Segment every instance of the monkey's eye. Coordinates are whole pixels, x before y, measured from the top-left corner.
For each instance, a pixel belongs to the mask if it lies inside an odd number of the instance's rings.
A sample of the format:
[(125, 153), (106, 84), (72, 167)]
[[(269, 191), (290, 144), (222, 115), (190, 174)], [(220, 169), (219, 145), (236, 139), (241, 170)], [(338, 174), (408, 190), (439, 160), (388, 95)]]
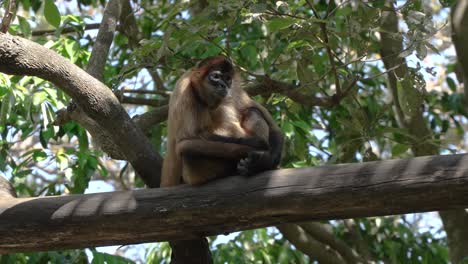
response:
[(213, 81), (219, 81), (221, 79), (222, 75), (219, 71), (214, 71), (209, 74), (209, 79)]

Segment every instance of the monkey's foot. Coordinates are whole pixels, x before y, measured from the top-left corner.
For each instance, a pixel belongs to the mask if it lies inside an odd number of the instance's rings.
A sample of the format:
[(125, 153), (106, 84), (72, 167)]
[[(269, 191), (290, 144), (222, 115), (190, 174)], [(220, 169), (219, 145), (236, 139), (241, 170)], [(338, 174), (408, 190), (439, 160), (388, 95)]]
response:
[(237, 165), (237, 169), (239, 174), (243, 176), (250, 176), (269, 169), (269, 153), (265, 151), (253, 151), (249, 153), (247, 157), (240, 160)]

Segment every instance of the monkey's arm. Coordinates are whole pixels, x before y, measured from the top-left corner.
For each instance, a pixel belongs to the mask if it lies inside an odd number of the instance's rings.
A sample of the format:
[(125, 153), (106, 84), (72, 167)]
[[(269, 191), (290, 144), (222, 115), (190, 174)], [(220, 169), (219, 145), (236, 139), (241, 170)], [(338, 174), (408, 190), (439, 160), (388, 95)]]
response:
[(248, 153), (256, 149), (251, 146), (239, 144), (222, 142), (220, 141), (213, 141), (196, 138), (192, 139), (185, 139), (178, 142), (176, 148), (177, 153), (182, 156), (198, 156), (211, 157), (231, 159), (239, 159), (247, 157)]
[(281, 160), (282, 151), (284, 142), (284, 136), (281, 130), (278, 127), (278, 130), (274, 129), (270, 130), (269, 135), (269, 142), (270, 150), (269, 152), (271, 156), (272, 165), (272, 169), (278, 167)]
[(248, 157), (241, 160), (238, 165), (238, 170), (241, 175), (252, 175), (263, 171), (277, 168), (280, 162), (284, 140), (284, 137), (280, 128), (274, 123), (273, 119), (266, 109), (262, 106), (256, 103), (254, 107), (251, 107), (245, 110), (244, 117), (242, 124), (247, 131), (251, 131), (254, 135), (262, 137), (268, 140), (269, 149), (265, 151), (256, 150), (249, 153)]
[(258, 150), (269, 150), (269, 143), (263, 138), (258, 136), (236, 137), (231, 137), (214, 134), (206, 134), (202, 136), (202, 138), (207, 140), (208, 141), (221, 142), (225, 143), (229, 143), (248, 146)]
[[(283, 150), (284, 138), (282, 131), (276, 123), (266, 108), (254, 101), (255, 107), (249, 109), (254, 112), (258, 115), (256, 119), (260, 120), (257, 122), (266, 122), (268, 125), (268, 141), (270, 149), (269, 151), (272, 164), (272, 168), (276, 168), (279, 164), (281, 160), (282, 150)], [(261, 121), (259, 117), (263, 118)], [(255, 118), (254, 116), (251, 118)]]

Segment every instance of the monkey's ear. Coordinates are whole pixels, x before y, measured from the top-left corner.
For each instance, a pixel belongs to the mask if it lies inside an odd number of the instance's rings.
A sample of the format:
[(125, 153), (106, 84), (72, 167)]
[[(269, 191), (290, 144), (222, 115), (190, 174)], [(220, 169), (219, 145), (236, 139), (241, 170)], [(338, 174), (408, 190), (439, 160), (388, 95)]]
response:
[(200, 71), (200, 68), (194, 68), (196, 69), (192, 69), (191, 73), (190, 71), (190, 76), (189, 78), (192, 85), (194, 85), (194, 87), (198, 87), (199, 83), (203, 80), (201, 80), (203, 77), (203, 72)]

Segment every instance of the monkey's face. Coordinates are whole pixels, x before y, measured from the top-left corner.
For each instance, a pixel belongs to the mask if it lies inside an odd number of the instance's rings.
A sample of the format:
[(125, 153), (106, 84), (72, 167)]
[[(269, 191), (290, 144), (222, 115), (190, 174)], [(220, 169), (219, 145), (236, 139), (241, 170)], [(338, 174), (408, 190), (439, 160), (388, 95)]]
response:
[(209, 88), (215, 97), (223, 98), (230, 93), (231, 86), (232, 82), (232, 73), (230, 72), (224, 72), (218, 69), (212, 69), (206, 76), (204, 81), (206, 86)]

